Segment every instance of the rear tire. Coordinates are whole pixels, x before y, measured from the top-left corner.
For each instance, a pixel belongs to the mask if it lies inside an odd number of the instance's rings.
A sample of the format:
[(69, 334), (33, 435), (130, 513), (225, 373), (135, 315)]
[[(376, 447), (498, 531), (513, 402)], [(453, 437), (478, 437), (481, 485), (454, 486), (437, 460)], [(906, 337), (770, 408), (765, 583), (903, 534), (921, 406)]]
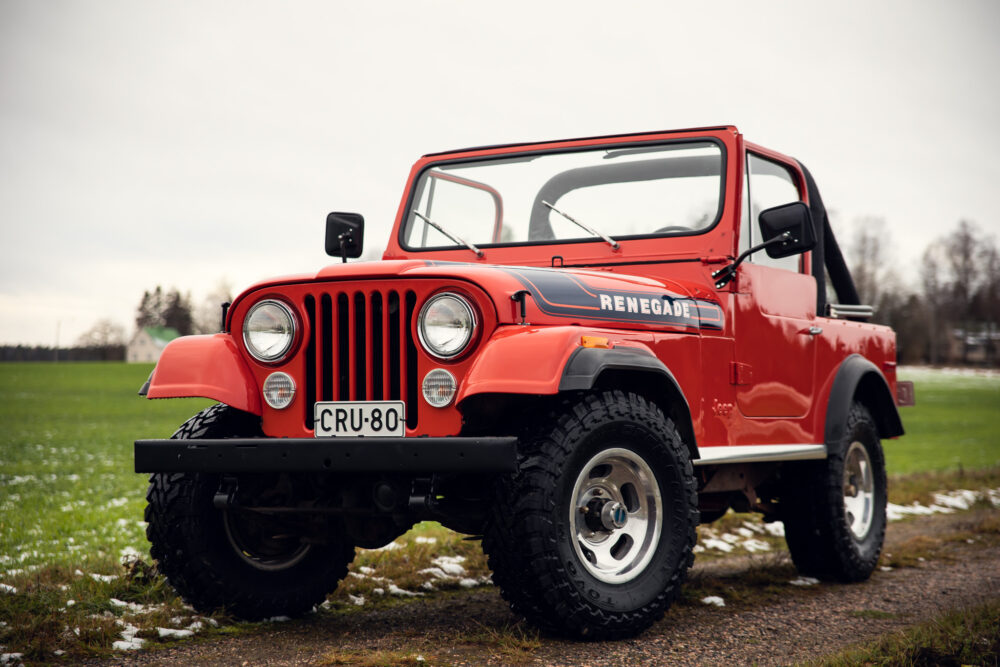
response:
[(635, 636), (659, 619), (677, 596), (692, 561), (698, 515), (696, 488), (688, 452), (674, 424), (655, 406), (638, 395), (618, 391), (584, 395), (566, 403), (540, 422), (519, 453), (519, 472), (501, 479), (483, 543), (497, 586), (514, 611), (547, 632), (574, 638), (609, 639)]
[[(206, 613), (221, 608), (243, 619), (254, 620), (281, 615), (293, 616), (307, 612), (338, 585), (355, 553), (339, 524), (333, 526), (325, 544), (312, 543), (258, 514), (216, 509), (212, 502), (220, 483), (220, 475), (193, 473), (156, 473), (151, 475), (145, 516), (152, 555), (158, 567), (182, 597), (199, 611)], [(258, 418), (224, 405), (214, 405), (191, 418), (172, 436), (177, 439), (217, 438), (261, 435)], [(277, 475), (257, 475), (240, 478), (240, 491), (250, 490), (257, 502), (278, 505), (289, 481)]]
[(807, 464), (796, 470), (796, 474), (781, 503), (786, 539), (793, 562), (801, 574), (846, 582), (863, 581), (869, 577), (878, 563), (884, 539), (886, 525), (887, 481), (884, 456), (874, 420), (863, 405), (854, 402), (848, 414), (845, 440), (837, 451), (831, 451), (825, 461)]

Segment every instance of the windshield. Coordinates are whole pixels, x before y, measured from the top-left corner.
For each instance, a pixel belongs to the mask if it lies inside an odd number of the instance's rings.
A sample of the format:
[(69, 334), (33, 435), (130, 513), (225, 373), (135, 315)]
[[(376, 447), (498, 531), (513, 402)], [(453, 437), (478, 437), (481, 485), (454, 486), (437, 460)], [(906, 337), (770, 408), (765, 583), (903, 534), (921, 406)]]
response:
[(467, 162), (433, 165), (422, 172), (410, 203), (402, 238), (404, 246), (411, 249), (465, 247), (477, 252), (480, 246), (561, 241), (606, 241), (615, 245), (618, 240), (640, 236), (691, 234), (713, 227), (721, 210), (723, 161), (721, 147), (714, 142), (702, 141), (649, 146), (607, 147), (595, 150), (529, 155)]

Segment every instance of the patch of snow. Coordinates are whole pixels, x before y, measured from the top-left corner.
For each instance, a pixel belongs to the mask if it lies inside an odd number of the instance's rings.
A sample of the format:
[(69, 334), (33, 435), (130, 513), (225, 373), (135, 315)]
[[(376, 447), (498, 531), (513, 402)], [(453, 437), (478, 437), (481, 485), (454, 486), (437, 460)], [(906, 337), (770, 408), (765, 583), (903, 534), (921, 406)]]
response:
[(770, 544), (758, 539), (752, 538), (744, 541), (740, 544), (743, 548), (752, 553), (766, 552), (771, 550)]
[(436, 589), (433, 584), (429, 581), (427, 581), (422, 584), (421, 583), (421, 588), (428, 591), (436, 591)]
[(747, 538), (753, 537), (754, 532), (744, 527), (740, 527), (735, 531), (741, 536)]
[(777, 521), (769, 523), (765, 523), (762, 528), (770, 535), (776, 537), (785, 537), (785, 528), (783, 522)]
[(133, 561), (141, 559), (142, 554), (132, 546), (125, 546), (119, 553), (121, 562), (126, 565)]
[(263, 622), (268, 623), (278, 623), (291, 621), (291, 617), (284, 615), (276, 615), (278, 616), (273, 616), (264, 620)]
[(177, 629), (158, 627), (156, 628), (160, 638), (184, 638), (193, 636), (194, 634), (193, 630), (183, 629)]
[(732, 551), (734, 547), (729, 543), (713, 538), (708, 538), (703, 541), (706, 549), (714, 549), (728, 553)]
[(725, 607), (725, 603), (723, 598), (718, 596), (708, 596), (701, 599), (701, 603), (708, 605), (713, 605), (719, 607)]
[(394, 541), (387, 544), (381, 547), (368, 550), (377, 552), (382, 551), (390, 551), (399, 549), (404, 548), (404, 545)]
[(423, 593), (410, 591), (401, 588), (394, 584), (391, 581), (388, 585), (388, 592), (393, 595), (409, 597), (413, 597), (425, 595)]
[(364, 596), (360, 595), (356, 596), (352, 594), (348, 594), (348, 598), (351, 603), (357, 606), (364, 606), (365, 602)]
[(380, 588), (375, 588), (371, 591), (375, 594), (379, 595), (383, 595), (385, 594), (385, 590), (384, 589), (379, 587)]
[(65, 604), (66, 607), (71, 607), (75, 605), (76, 604), (75, 600), (71, 599), (68, 599)]
[(893, 571), (894, 567), (893, 569), (891, 566), (880, 566), (880, 571), (887, 572)]
[(417, 536), (414, 541), (418, 544), (434, 544), (437, 542), (437, 538), (433, 537)]
[(428, 568), (418, 571), (418, 574), (428, 574), (437, 579), (452, 579), (453, 577), (445, 573), (441, 568), (437, 567)]
[(154, 609), (151, 607), (147, 607), (137, 603), (123, 601), (115, 598), (108, 598), (111, 605), (118, 608), (125, 609), (132, 613), (139, 614), (148, 613)]
[(13, 594), (19, 593), (17, 588), (6, 584), (0, 583), (0, 592), (4, 593)]
[(115, 580), (119, 578), (118, 575), (106, 575), (91, 573), (89, 576), (96, 581), (106, 583), (110, 583)]
[(721, 536), (721, 540), (730, 544), (737, 544), (741, 539), (737, 536), (729, 533), (725, 533)]
[(698, 554), (696, 553), (701, 553), (706, 551), (705, 547), (700, 544), (696, 544), (693, 549), (693, 553)]
[(808, 577), (802, 576), (788, 582), (789, 584), (797, 586), (811, 586), (816, 585), (820, 583), (818, 579), (812, 577)]
[(465, 557), (461, 556), (439, 556), (432, 561), (433, 564), (449, 575), (458, 576), (465, 574), (465, 569), (460, 564), (465, 561)]
[(11, 664), (20, 664), (24, 653), (17, 652), (15, 653), (4, 653), (0, 654), (0, 664), (4, 665)]
[(374, 574), (375, 570), (374, 568), (366, 566), (362, 566), (358, 568), (360, 572), (366, 575), (369, 575)]
[(140, 630), (136, 626), (129, 624), (124, 624), (124, 628), (121, 634), (122, 640), (113, 642), (113, 650), (139, 650), (143, 645), (145, 640), (136, 636)]

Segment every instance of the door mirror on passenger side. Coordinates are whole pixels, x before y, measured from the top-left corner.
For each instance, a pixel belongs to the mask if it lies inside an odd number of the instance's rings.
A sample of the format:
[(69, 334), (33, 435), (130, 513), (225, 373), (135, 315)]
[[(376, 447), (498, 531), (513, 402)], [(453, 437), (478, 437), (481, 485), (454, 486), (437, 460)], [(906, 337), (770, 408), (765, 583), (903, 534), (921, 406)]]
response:
[(769, 257), (777, 259), (802, 253), (812, 249), (816, 243), (815, 231), (809, 207), (800, 201), (763, 210), (759, 215), (760, 230), (763, 237), (765, 249)]
[(327, 219), (325, 246), (326, 253), (331, 256), (341, 257), (345, 263), (348, 258), (357, 258), (361, 256), (363, 251), (363, 241), (364, 219), (362, 215), (355, 213), (330, 212)]

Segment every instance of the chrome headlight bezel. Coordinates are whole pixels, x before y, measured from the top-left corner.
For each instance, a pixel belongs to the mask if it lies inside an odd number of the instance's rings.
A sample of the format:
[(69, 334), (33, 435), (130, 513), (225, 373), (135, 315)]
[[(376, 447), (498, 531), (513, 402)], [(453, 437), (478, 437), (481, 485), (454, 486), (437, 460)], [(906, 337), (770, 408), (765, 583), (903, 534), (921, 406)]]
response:
[[(267, 364), (276, 364), (287, 358), (293, 349), (300, 329), (297, 317), (294, 311), (288, 304), (276, 299), (264, 299), (257, 303), (248, 310), (243, 322), (243, 343), (249, 354), (257, 361)], [(276, 315), (275, 319), (284, 321), (284, 331), (277, 333), (284, 338), (283, 344), (269, 352), (263, 352), (259, 346), (253, 343), (252, 339), (253, 333), (261, 333), (249, 330), (255, 314), (265, 308), (273, 308)]]
[[(469, 299), (456, 292), (445, 291), (435, 294), (427, 300), (420, 310), (417, 321), (417, 330), (418, 338), (424, 350), (433, 357), (444, 360), (454, 359), (462, 355), (468, 349), (475, 338), (478, 327), (478, 320), (475, 309)], [(427, 316), (431, 308), (436, 304), (445, 300), (450, 300), (457, 304), (459, 311), (466, 316), (469, 325), (464, 330), (464, 338), (457, 345), (452, 342), (447, 344), (435, 344), (433, 333), (428, 331), (427, 322)]]

